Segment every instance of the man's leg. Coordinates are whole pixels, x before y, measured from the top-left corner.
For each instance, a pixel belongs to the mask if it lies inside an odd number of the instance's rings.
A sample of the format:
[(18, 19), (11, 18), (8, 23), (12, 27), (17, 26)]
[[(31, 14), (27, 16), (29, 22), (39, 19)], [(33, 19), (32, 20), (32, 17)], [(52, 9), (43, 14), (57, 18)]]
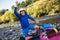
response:
[(28, 28), (24, 29), (23, 30), (23, 34), (25, 37), (28, 36)]
[(34, 24), (30, 24), (29, 29), (34, 30), (34, 29), (37, 30), (39, 29), (39, 26)]
[(34, 24), (30, 24), (29, 29), (33, 30), (38, 31), (39, 27), (39, 26)]
[[(39, 26), (32, 24), (30, 24), (29, 29), (34, 30), (36, 31), (34, 32), (37, 32), (39, 28)], [(36, 40), (40, 40), (39, 36), (38, 38), (37, 36)]]

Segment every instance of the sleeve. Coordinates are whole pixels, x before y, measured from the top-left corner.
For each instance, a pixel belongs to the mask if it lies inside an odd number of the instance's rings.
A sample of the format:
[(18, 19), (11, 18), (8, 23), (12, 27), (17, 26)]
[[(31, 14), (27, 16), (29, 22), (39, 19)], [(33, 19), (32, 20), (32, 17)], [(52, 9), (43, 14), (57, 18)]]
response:
[(14, 14), (18, 17), (20, 17), (20, 14), (18, 14), (17, 9), (17, 7), (15, 7), (14, 10)]
[(35, 21), (35, 19), (28, 15), (29, 16), (27, 17), (33, 21)]

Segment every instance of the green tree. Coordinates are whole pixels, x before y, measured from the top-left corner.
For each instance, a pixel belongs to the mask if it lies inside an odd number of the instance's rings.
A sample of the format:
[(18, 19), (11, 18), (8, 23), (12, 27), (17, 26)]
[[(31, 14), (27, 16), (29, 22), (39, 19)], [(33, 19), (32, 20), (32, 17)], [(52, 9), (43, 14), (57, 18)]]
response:
[[(22, 1), (22, 2), (18, 4), (18, 8), (25, 7), (37, 1), (38, 0), (25, 0), (27, 1)], [(14, 9), (14, 5), (10, 8)]]
[(0, 15), (3, 15), (4, 14), (6, 10), (5, 9), (1, 9), (3, 10), (0, 10)]
[(14, 9), (14, 5), (10, 8)]

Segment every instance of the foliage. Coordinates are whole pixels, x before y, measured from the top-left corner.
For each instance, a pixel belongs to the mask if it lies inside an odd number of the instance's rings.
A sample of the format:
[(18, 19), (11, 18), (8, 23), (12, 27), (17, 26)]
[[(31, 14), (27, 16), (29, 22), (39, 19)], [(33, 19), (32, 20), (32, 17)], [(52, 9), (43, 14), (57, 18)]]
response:
[(6, 10), (5, 9), (1, 9), (3, 10), (0, 10), (0, 15), (3, 15), (4, 14)]
[(0, 22), (3, 22), (8, 21), (13, 22), (17, 19), (13, 12), (14, 11), (7, 11), (4, 13), (5, 14), (0, 17)]
[[(26, 1), (22, 1), (22, 2), (18, 4), (18, 8), (22, 8), (27, 6), (39, 0), (24, 0)], [(13, 4), (12, 9), (14, 9), (14, 5)]]
[(53, 12), (53, 15), (56, 10), (60, 10), (59, 7), (60, 9), (60, 4), (59, 6), (60, 1), (56, 0), (40, 0), (38, 1), (37, 1), (34, 3), (26, 7), (27, 12), (33, 17), (40, 17), (42, 13), (43, 14), (48, 14), (46, 13), (50, 14), (48, 13), (52, 14)]
[[(37, 18), (35, 17), (40, 17), (42, 15), (47, 15), (45, 14), (51, 15), (49, 14), (54, 14), (55, 11), (58, 10), (60, 11), (60, 3), (59, 5), (60, 1), (60, 0), (36, 0), (38, 1), (34, 0), (25, 0), (27, 1), (22, 1), (24, 2), (20, 3), (19, 2), (18, 9), (22, 7), (24, 7), (28, 13), (30, 15), (32, 15), (30, 16)], [(7, 20), (13, 22), (19, 18), (16, 18), (15, 14), (14, 16), (14, 11), (13, 10), (9, 11), (7, 11), (4, 13), (5, 14), (0, 17), (0, 22), (5, 22)], [(15, 9), (14, 8), (14, 6), (12, 6), (12, 9)]]

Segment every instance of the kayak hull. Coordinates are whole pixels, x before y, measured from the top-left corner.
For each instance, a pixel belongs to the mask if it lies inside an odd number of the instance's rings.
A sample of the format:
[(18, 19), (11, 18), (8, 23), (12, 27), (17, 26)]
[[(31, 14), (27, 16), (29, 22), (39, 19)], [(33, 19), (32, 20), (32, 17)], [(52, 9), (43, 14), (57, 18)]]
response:
[(60, 40), (60, 35), (56, 35), (58, 36), (55, 36), (51, 38), (48, 39), (50, 40)]
[[(42, 37), (40, 35), (40, 40), (60, 40), (60, 35), (56, 35), (58, 36), (50, 37), (52, 38)], [(27, 38), (26, 36), (26, 40), (30, 40), (28, 39), (32, 38), (32, 36), (28, 36)]]
[[(55, 35), (50, 37), (49, 39), (48, 36), (42, 36), (41, 34), (40, 39), (41, 40), (60, 40), (60, 32), (59, 30), (58, 34)], [(27, 36), (25, 40), (28, 40), (32, 38), (32, 36)]]
[(60, 35), (57, 35), (52, 37), (50, 38), (49, 38), (45, 36), (41, 37), (40, 35), (40, 40), (60, 40)]

